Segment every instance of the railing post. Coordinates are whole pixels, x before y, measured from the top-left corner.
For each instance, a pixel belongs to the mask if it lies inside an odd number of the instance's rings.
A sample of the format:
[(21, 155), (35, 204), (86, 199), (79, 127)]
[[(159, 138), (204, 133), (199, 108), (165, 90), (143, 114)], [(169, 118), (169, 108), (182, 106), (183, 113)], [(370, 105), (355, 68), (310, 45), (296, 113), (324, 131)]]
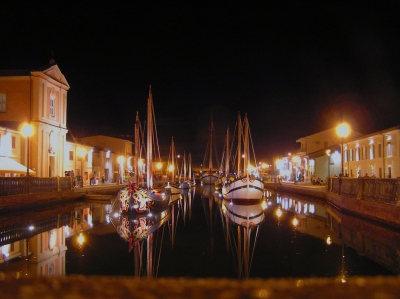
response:
[(60, 176), (57, 176), (57, 182), (58, 188), (58, 192), (61, 192), (62, 190), (60, 180)]

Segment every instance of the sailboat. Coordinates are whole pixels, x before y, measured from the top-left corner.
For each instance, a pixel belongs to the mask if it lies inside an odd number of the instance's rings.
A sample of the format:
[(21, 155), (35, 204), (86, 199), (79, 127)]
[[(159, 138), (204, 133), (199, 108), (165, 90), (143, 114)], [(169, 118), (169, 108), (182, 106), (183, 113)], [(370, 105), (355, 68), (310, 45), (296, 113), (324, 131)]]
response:
[[(259, 202), (263, 198), (264, 192), (264, 182), (259, 178), (258, 169), (257, 167), (252, 167), (250, 163), (250, 132), (248, 119), (246, 114), (243, 121), (243, 126), (242, 123), (240, 113), (238, 115), (237, 157), (237, 168), (235, 174), (224, 179), (221, 186), (223, 197), (235, 203), (247, 204), (251, 202)], [(253, 162), (256, 164), (255, 157)], [(230, 156), (230, 152), (226, 155)]]
[(263, 209), (267, 206), (260, 202), (256, 204), (234, 204), (230, 201), (223, 199), (221, 206), (222, 212), (224, 219), (223, 223), (228, 251), (235, 246), (235, 251), (233, 252), (237, 257), (237, 262), (236, 267), (238, 275), (238, 278), (249, 278), (252, 261), (252, 255), (254, 252), (258, 236), (260, 225), (265, 218)]
[(204, 185), (214, 185), (215, 183), (218, 179), (218, 174), (214, 171), (213, 170), (213, 145), (214, 147), (213, 140), (214, 139), (213, 134), (214, 129), (213, 120), (211, 116), (211, 123), (209, 131), (209, 138), (207, 147), (203, 163), (204, 165), (207, 157), (209, 158), (208, 163), (208, 170), (200, 173), (201, 180), (201, 184)]
[(188, 162), (189, 167), (188, 174), (188, 180), (190, 184), (190, 187), (195, 187), (196, 185), (196, 183), (193, 170), (192, 169), (192, 162), (191, 153), (189, 153)]
[(179, 169), (178, 161), (174, 160), (177, 157), (175, 147), (174, 139), (172, 138), (170, 150), (170, 154), (169, 163), (167, 169), (167, 174), (168, 182), (165, 188), (169, 190), (171, 195), (180, 194), (184, 190), (188, 190), (190, 187), (190, 183), (187, 177), (186, 155), (184, 152), (183, 160), (183, 164), (181, 169)]
[(131, 213), (121, 214), (119, 221), (116, 226), (117, 232), (122, 239), (128, 243), (128, 252), (134, 251), (134, 256), (135, 276), (138, 277), (157, 278), (160, 255), (162, 248), (162, 242), (164, 235), (165, 225), (171, 218), (171, 211), (170, 206), (166, 205), (163, 209), (154, 211), (150, 214)]
[(150, 84), (149, 89), (149, 94), (147, 104), (147, 132), (146, 149), (146, 182), (143, 184), (140, 183), (139, 166), (139, 158), (141, 150), (140, 133), (140, 124), (138, 112), (136, 115), (135, 128), (135, 160), (134, 164), (135, 173), (134, 182), (129, 182), (128, 186), (119, 191), (118, 196), (120, 203), (120, 212), (144, 212), (149, 210), (159, 208), (169, 204), (168, 194), (166, 194), (167, 190), (155, 188), (154, 183), (153, 158), (153, 143), (157, 140), (156, 136), (154, 112), (152, 92)]

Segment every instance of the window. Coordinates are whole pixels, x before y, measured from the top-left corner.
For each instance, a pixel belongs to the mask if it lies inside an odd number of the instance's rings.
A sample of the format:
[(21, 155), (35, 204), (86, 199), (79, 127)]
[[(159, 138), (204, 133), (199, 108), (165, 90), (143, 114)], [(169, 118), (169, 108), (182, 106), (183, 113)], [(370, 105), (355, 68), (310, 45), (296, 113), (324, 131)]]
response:
[(381, 158), (382, 156), (382, 144), (378, 144), (378, 157)]
[(369, 157), (372, 161), (375, 157), (375, 151), (374, 144), (373, 144), (369, 146)]
[(391, 142), (388, 142), (387, 147), (387, 157), (392, 157), (392, 149)]
[(353, 149), (350, 149), (349, 152), (349, 161), (354, 161), (353, 156)]
[(4, 93), (0, 93), (0, 112), (6, 112), (6, 94)]
[(74, 157), (74, 152), (73, 151), (69, 151), (69, 160), (72, 161), (73, 161)]
[(15, 136), (12, 136), (12, 149), (15, 149), (16, 147), (16, 140)]
[(50, 98), (50, 102), (49, 113), (51, 117), (54, 117), (55, 116), (54, 101), (54, 95), (51, 95)]
[(360, 159), (360, 148), (357, 148), (356, 151), (356, 161), (359, 161)]

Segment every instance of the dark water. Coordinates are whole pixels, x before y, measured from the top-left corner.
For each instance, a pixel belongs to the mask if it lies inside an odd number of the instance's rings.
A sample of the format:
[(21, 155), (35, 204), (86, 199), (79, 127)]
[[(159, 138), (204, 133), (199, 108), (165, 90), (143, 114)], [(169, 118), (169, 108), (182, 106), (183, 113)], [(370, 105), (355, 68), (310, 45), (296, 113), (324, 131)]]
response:
[[(40, 276), (50, 272), (46, 269), (61, 269), (61, 275), (81, 274), (86, 275), (109, 275), (167, 277), (285, 278), (292, 277), (335, 277), (344, 279), (351, 276), (397, 275), (399, 271), (400, 236), (396, 230), (341, 213), (320, 200), (292, 195), (266, 193), (265, 209), (260, 205), (237, 207), (223, 201), (211, 188), (198, 186), (194, 191), (178, 197), (171, 205), (147, 215), (115, 215), (116, 206), (94, 203), (71, 204), (54, 210), (56, 217), (49, 210), (3, 215), (1, 225), (0, 246), (24, 239), (24, 234), (11, 233), (13, 237), (9, 237), (11, 231), (22, 231), (29, 221), (37, 226), (36, 232), (41, 234), (41, 239), (46, 238), (49, 230), (65, 225), (76, 232), (65, 239), (65, 259), (58, 257), (53, 268), (37, 265), (31, 260), (27, 262), (24, 258), (7, 259), (0, 264), (0, 272), (15, 271), (23, 272), (35, 266)], [(132, 238), (135, 223), (145, 223), (150, 231), (134, 242)], [(80, 230), (84, 239), (82, 245), (77, 242)], [(235, 224), (251, 223), (249, 228)], [(292, 224), (295, 217), (298, 225)], [(245, 216), (253, 217), (248, 221)], [(281, 215), (276, 215), (279, 208)]]
[[(228, 220), (221, 208), (223, 201), (206, 187), (198, 187), (194, 193), (184, 196), (174, 203), (174, 210), (169, 220), (153, 233), (152, 277), (226, 277), (230, 278), (245, 277), (276, 278), (287, 277), (333, 277), (363, 275), (394, 275), (398, 265), (391, 266), (393, 270), (385, 267), (365, 256), (365, 252), (361, 254), (342, 241), (353, 234), (357, 236), (365, 250), (365, 242), (371, 242), (372, 234), (362, 239), (360, 231), (350, 232), (344, 223), (339, 224), (343, 215), (329, 207), (329, 214), (323, 201), (307, 198), (268, 193), (267, 208), (263, 210), (264, 220), (252, 229), (248, 244), (248, 260), (238, 253), (237, 225)], [(65, 274), (108, 275), (135, 275), (134, 249), (129, 252), (129, 243), (124, 240), (115, 232), (103, 235), (97, 235), (87, 231), (87, 242), (81, 251), (70, 245), (71, 239), (67, 241), (68, 250), (66, 256), (67, 265)], [(147, 242), (145, 239), (142, 243), (142, 269), (140, 275), (147, 276), (146, 264), (147, 258), (146, 250)], [(388, 238), (398, 238), (396, 231), (387, 230)], [(396, 253), (395, 249), (390, 250), (384, 245), (381, 254)], [(295, 216), (299, 220), (296, 228), (292, 223)], [(275, 212), (280, 207), (282, 214), (279, 218)], [(241, 253), (246, 252), (245, 247), (242, 243)], [(328, 235), (332, 241), (331, 245), (327, 244)], [(398, 262), (395, 254), (393, 262)], [(378, 261), (382, 258), (374, 256)]]

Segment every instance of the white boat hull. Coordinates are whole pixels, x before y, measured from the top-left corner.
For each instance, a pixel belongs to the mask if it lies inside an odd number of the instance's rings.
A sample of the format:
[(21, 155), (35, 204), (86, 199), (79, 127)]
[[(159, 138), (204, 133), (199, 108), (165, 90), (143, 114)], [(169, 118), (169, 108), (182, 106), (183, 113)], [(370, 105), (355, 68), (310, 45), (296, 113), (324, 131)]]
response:
[(245, 178), (238, 178), (232, 181), (228, 181), (222, 184), (222, 193), (224, 198), (233, 201), (241, 201), (245, 202), (252, 201), (258, 201), (262, 199), (264, 195), (264, 184), (261, 180), (244, 177)]
[(205, 185), (214, 185), (217, 180), (218, 180), (218, 176), (215, 174), (206, 173), (202, 175), (201, 180), (202, 184)]
[(224, 209), (226, 214), (230, 219), (230, 220), (238, 225), (248, 227), (248, 226), (257, 225), (264, 221), (264, 213), (261, 203), (256, 204), (246, 205), (238, 205), (232, 204), (228, 201), (224, 199), (223, 205), (224, 203)]

